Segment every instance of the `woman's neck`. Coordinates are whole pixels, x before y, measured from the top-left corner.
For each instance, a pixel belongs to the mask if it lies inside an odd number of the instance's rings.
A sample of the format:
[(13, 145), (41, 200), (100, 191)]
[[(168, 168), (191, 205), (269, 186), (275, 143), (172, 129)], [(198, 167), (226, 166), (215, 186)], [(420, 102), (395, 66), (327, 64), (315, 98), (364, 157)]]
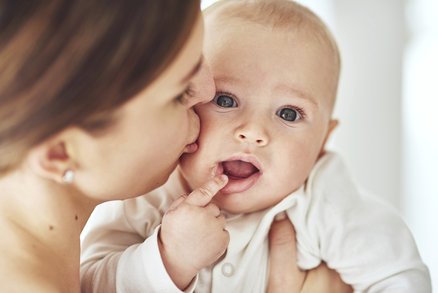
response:
[[(0, 226), (3, 234), (0, 246), (2, 253), (0, 263), (0, 273), (9, 275), (13, 279), (19, 277), (12, 271), (7, 272), (11, 264), (21, 271), (22, 278), (39, 279), (52, 283), (64, 281), (64, 284), (58, 284), (66, 288), (72, 288), (72, 292), (79, 292), (79, 282), (80, 234), (96, 203), (89, 200), (78, 192), (72, 186), (59, 184), (36, 176), (32, 174), (23, 172), (16, 172), (0, 179)], [(8, 282), (7, 278), (1, 281)]]

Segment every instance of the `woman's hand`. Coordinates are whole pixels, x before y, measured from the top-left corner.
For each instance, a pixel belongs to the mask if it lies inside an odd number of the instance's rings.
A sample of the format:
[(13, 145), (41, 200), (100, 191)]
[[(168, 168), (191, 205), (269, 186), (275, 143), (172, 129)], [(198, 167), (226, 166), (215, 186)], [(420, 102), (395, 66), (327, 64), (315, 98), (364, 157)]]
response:
[(337, 273), (333, 270), (329, 269), (325, 264), (321, 264), (318, 268), (308, 271), (301, 271), (297, 266), (297, 260), (295, 231), (292, 224), (284, 212), (273, 222), (269, 235), (270, 263), (270, 273), (269, 278), (268, 293), (279, 293), (284, 292), (299, 293), (348, 293), (353, 292), (352, 288), (348, 285), (344, 284)]

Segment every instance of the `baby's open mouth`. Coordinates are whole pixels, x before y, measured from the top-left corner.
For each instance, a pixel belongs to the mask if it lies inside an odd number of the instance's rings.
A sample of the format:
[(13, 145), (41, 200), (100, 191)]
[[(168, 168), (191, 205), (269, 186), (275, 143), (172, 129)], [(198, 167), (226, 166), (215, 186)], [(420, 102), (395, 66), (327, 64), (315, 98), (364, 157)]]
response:
[(226, 161), (222, 162), (222, 166), (224, 171), (223, 173), (229, 177), (229, 179), (235, 180), (244, 179), (249, 177), (258, 172), (259, 172), (259, 169), (249, 162), (245, 162), (240, 160), (234, 160), (232, 161)]
[(244, 192), (251, 188), (257, 181), (261, 176), (261, 170), (252, 163), (244, 161), (238, 159), (234, 160), (224, 161), (219, 164), (219, 169), (224, 174), (228, 176), (229, 180), (227, 184), (221, 191), (223, 194), (227, 194), (240, 193)]

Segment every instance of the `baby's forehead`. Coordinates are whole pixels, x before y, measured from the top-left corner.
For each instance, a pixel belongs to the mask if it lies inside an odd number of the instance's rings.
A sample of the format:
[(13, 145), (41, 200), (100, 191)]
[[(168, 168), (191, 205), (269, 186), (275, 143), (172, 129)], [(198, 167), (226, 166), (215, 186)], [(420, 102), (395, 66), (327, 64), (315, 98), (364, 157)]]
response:
[[(323, 54), (330, 60), (332, 71), (332, 75), (328, 78), (332, 79), (330, 93), (332, 97), (330, 104), (333, 107), (337, 89), (340, 67), (340, 59), (338, 47), (332, 35), (324, 23), (312, 11), (293, 1), (283, 0), (236, 1), (230, 0), (221, 0), (215, 5), (205, 11), (206, 26), (207, 30), (214, 28), (212, 31), (220, 34), (222, 30), (238, 30), (244, 32), (249, 29), (254, 34), (262, 34), (271, 33), (285, 38), (297, 38), (310, 41), (305, 45), (315, 48), (317, 47), (326, 53)], [(239, 38), (239, 34), (233, 34), (234, 39)], [(215, 36), (211, 36), (206, 39), (211, 40)]]
[(221, 27), (236, 28), (240, 27), (236, 23), (241, 25), (246, 23), (253, 26), (270, 30), (274, 33), (283, 33), (285, 37), (293, 37), (299, 34), (305, 34), (306, 36), (315, 40), (321, 45), (326, 47), (332, 54), (333, 61), (340, 67), (340, 55), (338, 47), (334, 38), (325, 23), (314, 13), (309, 9), (293, 1), (285, 0), (270, 0), (248, 1), (221, 0), (204, 11), (206, 22), (206, 26), (214, 26), (220, 29)]

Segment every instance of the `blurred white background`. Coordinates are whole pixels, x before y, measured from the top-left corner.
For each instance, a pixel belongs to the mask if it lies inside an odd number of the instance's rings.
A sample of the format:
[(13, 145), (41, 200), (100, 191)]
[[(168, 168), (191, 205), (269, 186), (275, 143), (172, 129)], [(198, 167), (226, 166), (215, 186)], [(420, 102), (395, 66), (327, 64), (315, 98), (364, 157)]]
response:
[[(340, 120), (340, 124), (330, 143), (330, 148), (338, 151), (342, 154), (358, 182), (367, 189), (385, 198), (399, 210), (415, 236), (422, 257), (430, 269), (434, 288), (438, 288), (438, 173), (435, 169), (438, 165), (438, 0), (298, 0), (303, 4), (314, 10), (328, 25), (334, 34), (340, 48), (343, 62), (339, 92), (335, 115)], [(202, 0), (202, 4), (205, 8), (216, 0)]]

